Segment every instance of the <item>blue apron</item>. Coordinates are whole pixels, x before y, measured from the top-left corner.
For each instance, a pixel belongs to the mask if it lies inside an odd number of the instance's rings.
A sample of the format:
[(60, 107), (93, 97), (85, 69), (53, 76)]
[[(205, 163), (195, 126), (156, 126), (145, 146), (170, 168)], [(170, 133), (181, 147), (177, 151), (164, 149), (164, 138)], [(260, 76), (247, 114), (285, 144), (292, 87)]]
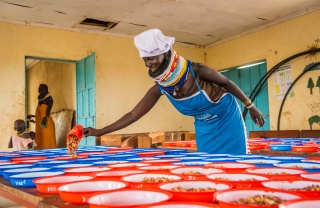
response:
[(198, 151), (216, 154), (246, 154), (247, 151), (246, 142), (247, 137), (244, 122), (242, 118), (240, 108), (233, 95), (229, 93), (225, 93), (218, 101), (214, 102), (210, 99), (206, 92), (202, 90), (197, 81), (192, 66), (192, 62), (188, 60), (188, 66), (194, 78), (199, 91), (193, 95), (189, 97), (181, 99), (175, 99), (159, 85), (158, 86), (163, 94), (167, 96), (170, 101), (179, 112), (185, 115), (194, 117), (195, 132)]

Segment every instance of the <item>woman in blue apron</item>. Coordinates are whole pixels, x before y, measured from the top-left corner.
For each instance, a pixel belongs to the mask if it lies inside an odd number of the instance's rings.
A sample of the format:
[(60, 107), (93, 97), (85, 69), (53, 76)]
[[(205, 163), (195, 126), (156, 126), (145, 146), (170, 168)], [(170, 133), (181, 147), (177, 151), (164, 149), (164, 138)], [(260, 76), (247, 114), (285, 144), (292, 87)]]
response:
[(212, 153), (244, 154), (247, 152), (246, 143), (246, 137), (245, 125), (241, 115), (240, 109), (234, 97), (236, 97), (243, 102), (245, 106), (249, 109), (251, 118), (260, 127), (264, 125), (264, 120), (262, 115), (250, 100), (245, 95), (238, 86), (217, 71), (204, 65), (186, 60), (175, 51), (171, 47), (174, 42), (175, 38), (164, 36), (159, 29), (152, 29), (139, 34), (134, 39), (134, 43), (146, 65), (149, 69), (149, 76), (155, 81), (155, 85), (149, 89), (147, 93), (135, 107), (121, 118), (112, 124), (100, 129), (96, 129), (91, 127), (82, 129), (84, 136), (100, 136), (124, 128), (129, 125), (138, 120), (150, 110), (157, 102), (161, 95), (165, 95), (179, 112), (185, 115), (194, 117), (195, 132), (198, 151)]

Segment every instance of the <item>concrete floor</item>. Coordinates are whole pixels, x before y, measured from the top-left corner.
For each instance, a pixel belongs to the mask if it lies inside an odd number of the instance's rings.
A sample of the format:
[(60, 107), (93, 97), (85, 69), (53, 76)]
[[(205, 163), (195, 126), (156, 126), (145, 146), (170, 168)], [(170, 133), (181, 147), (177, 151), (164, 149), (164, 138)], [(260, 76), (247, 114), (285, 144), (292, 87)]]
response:
[(20, 206), (22, 205), (17, 204), (14, 202), (3, 197), (0, 197), (0, 208), (27, 208), (24, 206)]

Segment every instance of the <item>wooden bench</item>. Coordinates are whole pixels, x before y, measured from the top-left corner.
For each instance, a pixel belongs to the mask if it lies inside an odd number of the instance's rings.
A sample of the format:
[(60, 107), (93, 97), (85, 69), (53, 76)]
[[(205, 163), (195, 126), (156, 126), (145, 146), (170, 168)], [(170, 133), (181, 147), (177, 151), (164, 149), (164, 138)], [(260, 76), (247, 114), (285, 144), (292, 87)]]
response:
[(272, 130), (268, 131), (250, 131), (250, 138), (300, 138), (300, 131), (298, 130)]
[(320, 130), (301, 130), (300, 133), (300, 137), (303, 138), (320, 138)]

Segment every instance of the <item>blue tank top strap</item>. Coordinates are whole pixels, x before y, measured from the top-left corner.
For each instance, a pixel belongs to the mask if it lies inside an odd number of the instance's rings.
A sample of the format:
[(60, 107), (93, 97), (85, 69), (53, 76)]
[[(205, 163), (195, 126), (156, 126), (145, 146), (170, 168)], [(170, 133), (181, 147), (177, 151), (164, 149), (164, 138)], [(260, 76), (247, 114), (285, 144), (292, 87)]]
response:
[(192, 74), (192, 76), (193, 76), (198, 89), (200, 92), (202, 90), (196, 79), (196, 77), (192, 66), (192, 62), (188, 60), (188, 66)]

